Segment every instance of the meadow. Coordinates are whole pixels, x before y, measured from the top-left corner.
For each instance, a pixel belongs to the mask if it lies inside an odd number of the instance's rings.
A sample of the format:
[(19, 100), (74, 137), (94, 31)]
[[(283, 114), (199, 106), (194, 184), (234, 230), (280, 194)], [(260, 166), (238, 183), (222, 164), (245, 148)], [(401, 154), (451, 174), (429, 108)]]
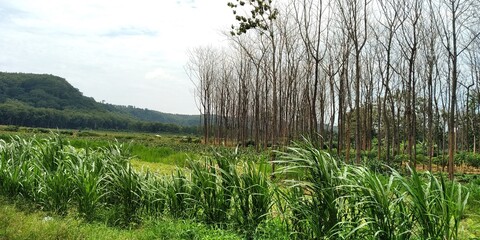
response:
[[(158, 135), (134, 133), (79, 131), (62, 130), (51, 133), (41, 129), (13, 129), (3, 128), (0, 135), (0, 239), (29, 239), (34, 238), (57, 239), (109, 239), (113, 236), (120, 239), (473, 239), (480, 237), (480, 178), (476, 175), (459, 175), (453, 183), (440, 173), (418, 172), (411, 168), (395, 169), (384, 166), (385, 171), (376, 171), (367, 166), (346, 164), (327, 153), (316, 148), (306, 139), (277, 152), (256, 152), (252, 149), (213, 147), (199, 144), (195, 136)], [(272, 153), (277, 157), (270, 163)], [(272, 172), (272, 163), (277, 167)]]

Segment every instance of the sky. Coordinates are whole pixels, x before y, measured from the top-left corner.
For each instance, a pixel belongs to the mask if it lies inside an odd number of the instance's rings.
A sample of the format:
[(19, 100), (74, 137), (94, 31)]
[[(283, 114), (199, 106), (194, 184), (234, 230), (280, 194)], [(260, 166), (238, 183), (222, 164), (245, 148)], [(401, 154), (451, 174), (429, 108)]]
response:
[(235, 21), (232, 12), (227, 5), (228, 0), (47, 0), (0, 0), (0, 71), (8, 72), (45, 73), (62, 77), (88, 97), (93, 97), (96, 101), (122, 105), (130, 105), (169, 113), (190, 114), (199, 114), (194, 95), (194, 85), (185, 71), (188, 50), (200, 46), (214, 46), (226, 44), (226, 38), (222, 33)]

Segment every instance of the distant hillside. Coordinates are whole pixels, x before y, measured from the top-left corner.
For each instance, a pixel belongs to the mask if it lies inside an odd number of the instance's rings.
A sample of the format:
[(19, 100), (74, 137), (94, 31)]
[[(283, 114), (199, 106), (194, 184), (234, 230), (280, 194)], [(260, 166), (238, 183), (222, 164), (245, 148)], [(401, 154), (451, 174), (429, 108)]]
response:
[(53, 75), (43, 74), (8, 73), (0, 72), (0, 124), (66, 128), (97, 128), (138, 130), (155, 132), (159, 129), (192, 129), (199, 125), (200, 116), (170, 114), (128, 106), (121, 106), (99, 103), (90, 97), (86, 97), (64, 79)]
[(16, 73), (6, 73), (0, 72), (0, 103), (4, 103), (8, 99), (15, 100), (33, 107), (42, 108), (51, 108), (61, 110), (68, 109), (72, 109), (96, 111), (106, 111), (103, 107), (92, 98), (85, 97), (80, 91), (69, 84), (65, 79), (51, 75), (30, 74)]
[(140, 120), (155, 122), (167, 123), (176, 124), (184, 126), (198, 126), (200, 121), (200, 115), (194, 115), (172, 114), (160, 112), (153, 110), (137, 108), (133, 106), (129, 106), (111, 105), (118, 112), (124, 113)]

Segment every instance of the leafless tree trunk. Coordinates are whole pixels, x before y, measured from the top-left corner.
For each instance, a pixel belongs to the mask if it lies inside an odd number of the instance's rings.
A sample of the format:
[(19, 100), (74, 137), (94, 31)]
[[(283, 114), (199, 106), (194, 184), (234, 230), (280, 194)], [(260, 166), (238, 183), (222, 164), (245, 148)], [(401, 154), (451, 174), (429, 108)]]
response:
[(470, 27), (479, 24), (477, 11), (480, 7), (478, 1), (468, 0), (445, 0), (443, 6), (446, 8), (447, 14), (438, 18), (441, 22), (440, 26), (443, 40), (442, 42), (447, 52), (451, 68), (450, 71), (450, 91), (449, 114), (448, 122), (449, 148), (448, 171), (450, 180), (454, 178), (454, 158), (456, 142), (456, 121), (457, 88), (459, 76), (459, 56), (479, 37), (480, 32), (474, 31)]
[(189, 61), (187, 65), (186, 70), (190, 77), (191, 81), (195, 83), (200, 102), (200, 110), (203, 116), (203, 120), (204, 142), (208, 144), (210, 136), (212, 121), (211, 123), (213, 85), (215, 80), (215, 69), (217, 57), (217, 54), (213, 48), (209, 47), (198, 47), (189, 52)]
[(368, 0), (359, 1), (361, 0), (343, 0), (345, 1), (338, 0), (338, 5), (341, 17), (347, 28), (347, 33), (352, 42), (353, 46), (355, 62), (355, 120), (356, 124), (355, 133), (356, 159), (356, 164), (360, 163), (361, 157), (361, 148), (362, 144), (361, 139), (361, 123), (362, 121), (360, 113), (360, 83), (362, 79), (361, 56), (363, 48), (367, 40), (367, 31), (368, 27), (367, 18), (367, 12)]

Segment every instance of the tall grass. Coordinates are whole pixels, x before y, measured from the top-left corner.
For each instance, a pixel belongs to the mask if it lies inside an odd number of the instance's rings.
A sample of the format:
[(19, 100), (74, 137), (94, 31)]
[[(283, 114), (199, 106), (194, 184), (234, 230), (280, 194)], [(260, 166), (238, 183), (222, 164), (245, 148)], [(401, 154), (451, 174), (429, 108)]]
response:
[(33, 158), (34, 149), (33, 146), (33, 141), (28, 141), (17, 137), (12, 140), (14, 141), (8, 143), (3, 140), (0, 140), (0, 185), (1, 187), (0, 192), (7, 196), (12, 197), (19, 195), (29, 198), (32, 198), (36, 195), (34, 190), (37, 186), (38, 167), (28, 161)]
[(451, 182), (447, 182), (442, 174), (439, 179), (427, 172), (423, 178), (414, 170), (410, 169), (411, 177), (407, 178), (402, 176), (395, 171), (394, 174), (406, 192), (410, 197), (408, 204), (411, 212), (419, 230), (416, 235), (432, 239), (458, 239), (459, 224), (462, 216), (464, 215), (465, 208), (469, 197), (469, 193), (465, 192), (465, 188), (458, 183)]
[(78, 207), (78, 212), (86, 219), (90, 221), (94, 218), (97, 207), (99, 207), (101, 203), (103, 196), (107, 194), (104, 188), (103, 181), (104, 183), (105, 179), (102, 175), (98, 174), (100, 166), (95, 164), (96, 161), (92, 161), (90, 165), (83, 158), (79, 158), (77, 164), (72, 166), (73, 174), (73, 182), (75, 186), (74, 197)]
[(237, 152), (233, 153), (223, 152), (208, 158), (203, 162), (193, 161), (189, 161), (189, 166), (192, 172), (192, 199), (200, 211), (200, 216), (206, 223), (220, 225), (224, 225), (230, 222), (234, 224), (243, 232), (248, 235), (252, 235), (259, 224), (265, 221), (272, 205), (272, 193), (268, 178), (267, 168), (262, 164), (258, 169), (253, 161), (246, 161), (239, 165)]
[(121, 224), (126, 225), (137, 222), (139, 219), (137, 214), (141, 206), (140, 203), (142, 193), (142, 189), (140, 183), (140, 178), (139, 174), (135, 172), (129, 164), (124, 167), (119, 163), (110, 165), (106, 176), (106, 180), (108, 191), (107, 195), (109, 203), (111, 206), (115, 207), (122, 212)]
[(170, 176), (169, 180), (167, 177), (166, 187), (165, 192), (166, 190), (167, 205), (168, 211), (173, 217), (180, 218), (186, 218), (192, 216), (190, 212), (195, 212), (195, 206), (192, 208), (189, 203), (190, 202), (190, 196), (192, 195), (191, 184), (184, 171), (177, 168), (176, 172)]
[(236, 179), (234, 199), (235, 222), (237, 226), (242, 228), (247, 235), (251, 235), (259, 225), (267, 220), (273, 203), (273, 189), (270, 185), (268, 175), (269, 177), (267, 164), (262, 164), (258, 167), (253, 161), (247, 161), (249, 162), (244, 162), (242, 167), (243, 172), (237, 175)]
[(163, 178), (157, 178), (148, 170), (143, 177), (141, 181), (142, 194), (141, 199), (141, 205), (143, 206), (143, 210), (144, 214), (152, 216), (153, 218), (157, 218), (163, 215), (165, 212), (167, 204), (166, 203), (167, 196), (166, 195), (166, 189), (167, 181)]
[(292, 222), (291, 226), (294, 233), (299, 238), (316, 238), (333, 234), (341, 216), (339, 205), (340, 196), (340, 191), (337, 187), (340, 183), (339, 177), (342, 172), (336, 161), (327, 153), (316, 148), (309, 142), (304, 143), (288, 148), (287, 152), (283, 154), (278, 162), (280, 165), (285, 166), (281, 173), (294, 176), (300, 174), (301, 178), (285, 181), (290, 187), (283, 195), (290, 208), (290, 217)]
[(94, 148), (75, 148), (56, 134), (46, 139), (24, 139), (17, 137), (7, 142), (0, 139), (0, 194), (10, 198), (22, 198), (43, 209), (63, 215), (73, 212), (89, 221), (99, 220), (121, 226), (131, 226), (147, 218), (168, 217), (193, 219), (222, 228), (233, 228), (243, 233), (245, 237), (251, 238), (268, 226), (289, 231), (290, 238), (299, 239), (457, 239), (461, 221), (470, 194), (459, 184), (428, 173), (419, 174), (413, 169), (407, 177), (392, 169), (382, 174), (361, 166), (348, 165), (338, 161), (328, 154), (316, 148), (308, 141), (294, 145), (285, 151), (276, 163), (282, 168), (275, 174), (275, 181), (270, 180), (269, 166), (252, 158), (244, 159), (236, 152), (218, 152), (199, 160), (188, 160), (185, 169), (177, 168), (176, 172), (166, 176), (145, 172), (137, 172), (130, 164), (130, 150), (128, 145), (116, 143)]
[(282, 171), (293, 171), (297, 173), (301, 173), (299, 178), (285, 181), (289, 187), (284, 192), (283, 196), (289, 207), (283, 208), (290, 224), (294, 237), (302, 239), (371, 239), (458, 239), (459, 224), (465, 208), (469, 195), (459, 183), (447, 182), (443, 177), (437, 178), (432, 174), (428, 172), (422, 175), (411, 169), (409, 176), (403, 176), (392, 168), (390, 174), (384, 175), (374, 172), (362, 166), (356, 166), (341, 164), (324, 152), (318, 150), (311, 144), (307, 142), (293, 147), (278, 162), (287, 167)]
[(411, 236), (413, 224), (412, 214), (409, 212), (406, 200), (408, 197), (402, 189), (398, 181), (394, 175), (386, 176), (373, 172), (364, 167), (357, 166), (346, 168), (345, 174), (341, 178), (341, 184), (337, 187), (345, 192), (342, 208), (351, 209), (350, 215), (345, 217), (340, 226), (349, 231), (340, 231), (350, 237), (369, 236), (374, 236), (379, 239), (409, 239)]
[[(128, 169), (128, 158), (125, 154), (125, 146), (120, 144), (114, 144), (107, 147), (92, 149), (78, 150), (72, 147), (57, 135), (53, 135), (49, 138), (37, 140), (36, 138), (24, 139), (17, 137), (12, 138), (8, 143), (2, 140), (0, 144), (0, 177), (1, 193), (9, 197), (22, 196), (38, 205), (43, 209), (65, 215), (75, 202), (80, 214), (89, 220), (93, 219), (97, 208), (111, 199), (104, 197), (114, 189), (118, 192), (122, 189), (113, 184), (121, 181), (125, 169)], [(127, 196), (131, 193), (130, 189), (123, 192)], [(132, 215), (130, 211), (126, 211), (124, 215)], [(103, 186), (112, 186), (109, 190)], [(114, 198), (124, 199), (117, 195)], [(114, 177), (115, 173), (119, 176)]]
[(191, 197), (195, 204), (194, 205), (199, 207), (205, 222), (211, 224), (221, 224), (227, 222), (228, 213), (230, 206), (232, 194), (232, 185), (228, 183), (231, 176), (228, 172), (222, 171), (214, 165), (214, 161), (209, 158), (203, 163), (190, 161), (189, 166), (192, 171), (192, 181), (193, 193)]

